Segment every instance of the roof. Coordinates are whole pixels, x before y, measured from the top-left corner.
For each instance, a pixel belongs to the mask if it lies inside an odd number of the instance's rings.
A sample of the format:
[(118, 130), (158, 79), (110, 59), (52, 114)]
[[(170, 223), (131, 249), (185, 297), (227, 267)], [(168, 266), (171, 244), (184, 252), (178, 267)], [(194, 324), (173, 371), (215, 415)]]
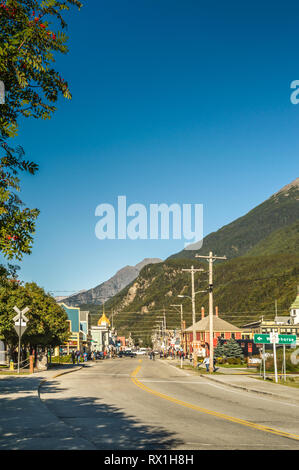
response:
[(106, 324), (110, 326), (110, 321), (106, 316), (104, 312), (101, 318), (100, 318), (98, 322), (98, 326), (101, 326), (102, 324)]
[(299, 309), (299, 293), (298, 293), (295, 300), (291, 306), (290, 309)]
[[(215, 332), (227, 331), (225, 332), (232, 331), (240, 332), (243, 331), (239, 328), (222, 319), (221, 318), (214, 315), (213, 318), (213, 328)], [(192, 332), (195, 326), (197, 332), (198, 331), (209, 331), (209, 316), (207, 316), (202, 319), (196, 323), (185, 330), (185, 331), (189, 331)]]
[(279, 323), (288, 324), (290, 322), (290, 318), (292, 317), (289, 316), (276, 316), (274, 320), (275, 323)]

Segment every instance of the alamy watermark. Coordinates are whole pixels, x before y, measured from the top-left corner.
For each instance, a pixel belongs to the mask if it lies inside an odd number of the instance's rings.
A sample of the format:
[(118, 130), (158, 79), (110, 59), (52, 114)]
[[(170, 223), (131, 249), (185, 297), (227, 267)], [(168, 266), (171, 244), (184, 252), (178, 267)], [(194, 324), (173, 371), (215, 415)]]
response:
[(127, 200), (126, 196), (118, 196), (116, 209), (112, 204), (105, 203), (101, 204), (96, 207), (95, 215), (101, 219), (96, 223), (95, 231), (96, 237), (101, 240), (107, 239), (112, 240), (116, 239), (121, 240), (129, 239), (132, 240), (167, 240), (171, 239), (184, 241), (184, 248), (187, 250), (197, 250), (202, 247), (203, 239), (203, 204), (179, 204), (175, 203), (168, 205), (164, 203), (158, 204), (149, 204), (149, 208), (142, 204), (136, 203), (127, 206)]

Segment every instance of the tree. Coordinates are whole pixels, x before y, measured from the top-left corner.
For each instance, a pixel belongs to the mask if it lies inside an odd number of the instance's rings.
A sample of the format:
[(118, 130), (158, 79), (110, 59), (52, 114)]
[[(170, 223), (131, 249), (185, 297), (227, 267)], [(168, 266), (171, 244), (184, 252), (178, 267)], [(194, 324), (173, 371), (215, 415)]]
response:
[(243, 358), (243, 352), (241, 348), (237, 342), (232, 338), (230, 340), (229, 339), (225, 345), (224, 343), (224, 353), (225, 357), (230, 358)]
[[(82, 5), (78, 0), (45, 0), (41, 2), (37, 0), (7, 0), (0, 4), (0, 79), (5, 85), (5, 103), (0, 105), (1, 110), (0, 117), (0, 252), (10, 259), (14, 258), (21, 260), (23, 255), (31, 252), (35, 227), (35, 222), (39, 213), (38, 209), (30, 209), (25, 206), (16, 194), (20, 189), (19, 173), (23, 171), (35, 174), (38, 169), (37, 164), (25, 160), (23, 147), (11, 148), (6, 141), (17, 134), (19, 116), (48, 119), (55, 110), (54, 104), (61, 95), (70, 100), (71, 96), (68, 84), (53, 67), (56, 53), (67, 53), (67, 37), (62, 30), (68, 27), (62, 14), (72, 6), (76, 6), (80, 9)], [(61, 28), (55, 32), (50, 30), (53, 22)]]
[[(56, 53), (66, 54), (68, 50), (66, 43), (68, 38), (63, 31), (67, 25), (62, 15), (65, 10), (69, 10), (72, 5), (81, 8), (82, 4), (77, 0), (45, 0), (40, 3), (38, 0), (8, 0), (0, 5), (0, 78), (4, 83), (6, 94), (5, 104), (1, 104), (0, 129), (0, 136), (5, 137), (11, 137), (16, 135), (18, 126), (17, 121), (20, 116), (48, 119), (55, 110), (54, 104), (60, 95), (70, 100), (71, 96), (68, 84), (53, 67)], [(54, 23), (60, 25), (60, 30), (52, 31)]]
[(21, 261), (23, 254), (29, 254), (31, 250), (35, 228), (35, 222), (39, 213), (38, 209), (30, 209), (24, 205), (16, 193), (20, 190), (20, 180), (18, 176), (20, 172), (27, 172), (33, 175), (37, 171), (38, 166), (31, 162), (25, 161), (23, 148), (19, 147), (15, 150), (9, 147), (4, 142), (0, 137), (0, 143), (2, 143), (2, 147), (0, 147), (0, 155), (2, 153), (0, 160), (0, 251), (9, 259), (15, 258)]
[(224, 350), (224, 346), (222, 344), (220, 339), (218, 337), (218, 340), (216, 348), (214, 350), (214, 356), (217, 357), (223, 357), (225, 355)]
[(34, 347), (38, 345), (43, 346), (57, 346), (68, 340), (69, 334), (69, 329), (67, 321), (67, 315), (63, 308), (57, 304), (54, 298), (44, 292), (45, 291), (34, 283), (28, 283), (23, 286), (19, 282), (14, 279), (7, 278), (4, 274), (0, 280), (0, 334), (5, 341), (12, 347), (16, 345), (18, 340), (14, 327), (13, 317), (16, 315), (13, 309), (15, 305), (21, 310), (28, 306), (29, 310), (26, 316), (29, 320), (27, 329), (22, 337), (22, 343)]

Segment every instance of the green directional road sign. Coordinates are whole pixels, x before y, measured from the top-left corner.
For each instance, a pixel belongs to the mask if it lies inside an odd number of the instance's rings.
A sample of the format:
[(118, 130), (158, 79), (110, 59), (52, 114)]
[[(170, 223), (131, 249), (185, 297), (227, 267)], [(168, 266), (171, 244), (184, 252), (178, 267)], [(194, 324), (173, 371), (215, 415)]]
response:
[[(278, 343), (275, 343), (281, 345), (285, 344), (286, 345), (290, 345), (296, 343), (296, 335), (288, 335), (282, 334), (284, 335), (278, 335)], [(271, 344), (270, 334), (254, 334), (254, 343), (267, 344)]]
[(296, 343), (296, 335), (279, 335), (279, 340), (278, 344), (289, 344)]
[(270, 334), (254, 334), (254, 343), (266, 344), (270, 344)]

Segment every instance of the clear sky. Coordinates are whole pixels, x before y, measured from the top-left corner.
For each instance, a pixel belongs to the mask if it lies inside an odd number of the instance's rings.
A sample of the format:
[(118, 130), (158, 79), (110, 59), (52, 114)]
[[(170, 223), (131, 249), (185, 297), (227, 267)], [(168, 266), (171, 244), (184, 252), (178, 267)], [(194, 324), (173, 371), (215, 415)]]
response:
[(68, 16), (69, 54), (58, 59), (57, 68), (70, 84), (73, 95), (73, 101), (60, 101), (58, 110), (51, 121), (26, 120), (22, 122), (18, 142), (23, 145), (28, 157), (40, 165), (40, 172), (34, 177), (24, 176), (22, 197), (30, 207), (37, 207), (41, 210), (32, 255), (24, 257), (20, 277), (24, 281), (34, 280), (47, 290), (63, 296), (59, 291), (74, 291), (91, 288), (104, 281), (125, 265), (134, 265), (146, 257), (165, 258), (183, 248), (183, 242), (176, 240), (98, 240), (95, 235), (95, 208), (102, 203), (116, 204), (117, 196), (126, 194), (129, 204), (174, 203), (202, 203), (204, 207), (204, 234), (208, 234), (244, 214), (298, 176), (299, 124), (299, 107), (290, 102), (290, 82), (299, 78), (299, 2), (238, 1), (164, 0), (83, 0), (84, 6), (79, 14), (75, 9)]

